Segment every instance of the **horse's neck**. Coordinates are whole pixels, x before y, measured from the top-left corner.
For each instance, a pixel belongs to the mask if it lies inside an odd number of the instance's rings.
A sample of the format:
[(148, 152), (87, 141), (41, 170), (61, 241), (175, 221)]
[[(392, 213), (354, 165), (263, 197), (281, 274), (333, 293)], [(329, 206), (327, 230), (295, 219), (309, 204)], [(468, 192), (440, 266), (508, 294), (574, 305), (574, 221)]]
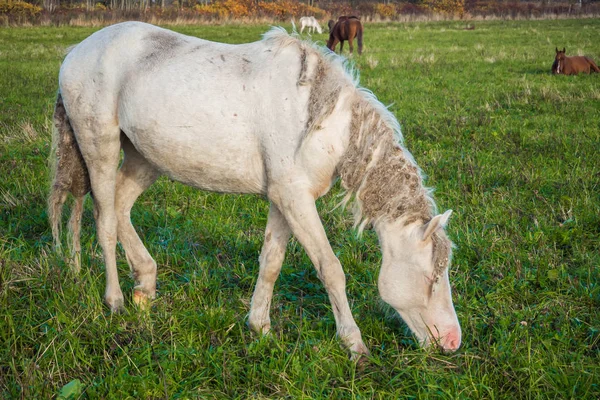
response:
[(397, 144), (394, 131), (383, 121), (381, 116), (367, 100), (357, 101), (353, 107), (350, 128), (350, 140), (338, 169), (344, 188), (354, 195), (358, 206), (358, 218), (368, 223), (383, 217), (394, 219), (405, 218), (411, 222), (417, 219), (429, 220), (432, 214), (432, 201), (427, 190), (423, 185), (419, 170), (409, 153)]

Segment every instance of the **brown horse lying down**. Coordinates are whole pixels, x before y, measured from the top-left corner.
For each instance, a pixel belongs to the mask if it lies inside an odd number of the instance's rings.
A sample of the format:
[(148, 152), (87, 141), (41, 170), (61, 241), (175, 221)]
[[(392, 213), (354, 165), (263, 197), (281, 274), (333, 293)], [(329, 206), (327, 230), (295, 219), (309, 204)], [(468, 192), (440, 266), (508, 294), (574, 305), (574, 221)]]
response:
[(330, 50), (335, 51), (336, 44), (340, 43), (340, 54), (342, 53), (344, 40), (348, 40), (351, 54), (353, 53), (353, 39), (357, 37), (358, 45), (358, 51), (359, 55), (362, 54), (363, 40), (363, 27), (358, 17), (352, 16), (341, 16), (335, 24), (330, 19), (329, 24), (330, 34), (327, 46)]
[(566, 50), (564, 47), (562, 51), (560, 51), (556, 47), (556, 55), (555, 60), (552, 66), (552, 73), (555, 74), (574, 75), (583, 72), (588, 74), (592, 72), (600, 72), (599, 68), (591, 58), (583, 56), (579, 56), (567, 57), (565, 54)]

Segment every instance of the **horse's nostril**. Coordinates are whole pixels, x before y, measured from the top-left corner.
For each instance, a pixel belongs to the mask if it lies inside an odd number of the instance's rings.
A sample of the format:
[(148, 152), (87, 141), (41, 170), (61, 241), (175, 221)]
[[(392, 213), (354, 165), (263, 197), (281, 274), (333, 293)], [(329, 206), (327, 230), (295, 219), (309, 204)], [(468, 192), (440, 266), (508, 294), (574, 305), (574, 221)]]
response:
[(451, 351), (455, 351), (459, 348), (460, 344), (460, 342), (456, 340), (451, 340), (447, 345), (447, 349)]
[(460, 334), (456, 332), (452, 332), (447, 334), (445, 338), (443, 339), (442, 346), (443, 350), (448, 352), (452, 352), (456, 351), (460, 347), (461, 341)]

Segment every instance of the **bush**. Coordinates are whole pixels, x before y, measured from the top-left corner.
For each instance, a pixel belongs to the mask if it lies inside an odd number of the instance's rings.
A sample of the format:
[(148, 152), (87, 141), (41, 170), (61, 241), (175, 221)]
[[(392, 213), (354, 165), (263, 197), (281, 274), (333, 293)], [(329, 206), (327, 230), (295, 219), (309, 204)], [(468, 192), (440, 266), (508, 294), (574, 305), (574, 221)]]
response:
[(307, 5), (300, 2), (288, 0), (279, 0), (272, 2), (259, 2), (258, 7), (259, 13), (264, 16), (272, 17), (281, 20), (286, 20), (292, 17), (299, 17), (307, 15), (314, 16), (318, 19), (325, 17), (325, 12), (319, 8)]
[(280, 20), (285, 20), (292, 17), (297, 17), (305, 15), (312, 15), (319, 19), (325, 17), (325, 12), (317, 7), (312, 7), (300, 2), (285, 0), (281, 0), (273, 2), (266, 2), (262, 1), (257, 3), (253, 1), (224, 0), (205, 5), (197, 5), (193, 8), (196, 13), (203, 17), (210, 19), (221, 19), (232, 18), (232, 19), (256, 16), (270, 17)]
[(424, 0), (423, 4), (432, 11), (439, 13), (446, 14), (458, 15), (463, 16), (465, 11), (465, 0)]
[(427, 14), (428, 10), (422, 6), (411, 3), (401, 3), (398, 7), (398, 14), (403, 15), (422, 15)]
[(380, 17), (385, 18), (393, 18), (396, 14), (396, 9), (394, 5), (390, 4), (383, 4), (379, 3), (375, 5), (375, 13), (379, 15)]
[(4, 15), (9, 17), (11, 19), (25, 20), (29, 20), (39, 15), (42, 10), (42, 8), (26, 2), (17, 0), (16, 1), (10, 0), (0, 0), (0, 15)]

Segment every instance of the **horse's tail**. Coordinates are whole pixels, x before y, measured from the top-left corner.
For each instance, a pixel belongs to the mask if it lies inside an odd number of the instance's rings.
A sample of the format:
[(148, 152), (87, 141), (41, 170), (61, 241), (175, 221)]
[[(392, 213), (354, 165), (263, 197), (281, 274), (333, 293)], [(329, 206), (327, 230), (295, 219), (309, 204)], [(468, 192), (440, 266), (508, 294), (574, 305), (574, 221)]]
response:
[(63, 206), (70, 192), (75, 198), (69, 223), (70, 235), (69, 246), (71, 255), (76, 271), (80, 270), (80, 229), (85, 195), (90, 191), (90, 183), (88, 170), (76, 140), (74, 132), (65, 109), (60, 91), (57, 97), (53, 119), (52, 149), (50, 158), (52, 181), (48, 201), (48, 214), (55, 247), (60, 248), (61, 219)]
[(361, 23), (358, 27), (357, 32), (358, 50), (358, 54), (360, 55), (362, 54), (363, 46), (363, 27)]
[(595, 72), (600, 73), (600, 69), (592, 59), (588, 57), (586, 57), (587, 60), (590, 64), (591, 70)]

